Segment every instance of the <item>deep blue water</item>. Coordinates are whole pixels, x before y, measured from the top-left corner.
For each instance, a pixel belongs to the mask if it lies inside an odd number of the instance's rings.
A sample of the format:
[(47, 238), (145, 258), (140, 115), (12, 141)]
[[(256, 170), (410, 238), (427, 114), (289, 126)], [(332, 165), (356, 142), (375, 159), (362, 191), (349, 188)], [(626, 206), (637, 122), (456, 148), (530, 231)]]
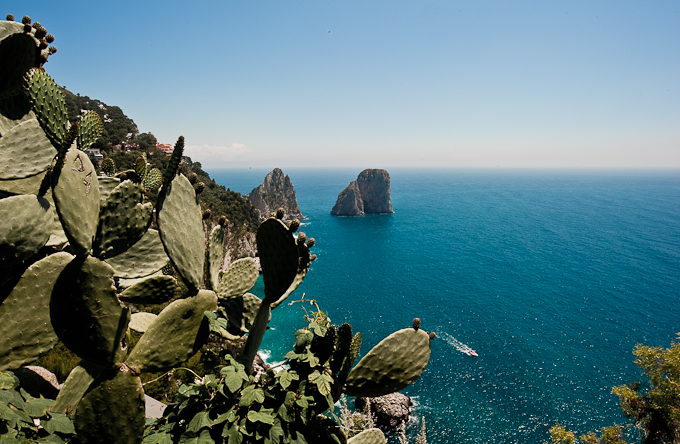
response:
[[(540, 443), (547, 440), (549, 427), (559, 421), (580, 433), (624, 421), (610, 387), (641, 379), (631, 351), (637, 343), (668, 347), (680, 328), (680, 171), (508, 170), (390, 170), (394, 214), (347, 218), (332, 217), (329, 213), (340, 191), (359, 174), (359, 169), (285, 169), (294, 184), (302, 213), (308, 217), (301, 230), (318, 240), (313, 250), (319, 256), (305, 282), (292, 298), (316, 299), (337, 325), (348, 320), (364, 336), (363, 353), (396, 329), (410, 326), (413, 317), (421, 317), (423, 329), (437, 333), (429, 366), (421, 378), (404, 392), (417, 399), (416, 417), (426, 417), (429, 443)], [(276, 308), (264, 345), (274, 362), (292, 347), (294, 330), (304, 324), (300, 304)], [(261, 183), (268, 170), (209, 170), (217, 182), (245, 194)], [(456, 350), (456, 340), (476, 350), (480, 356), (474, 359)]]

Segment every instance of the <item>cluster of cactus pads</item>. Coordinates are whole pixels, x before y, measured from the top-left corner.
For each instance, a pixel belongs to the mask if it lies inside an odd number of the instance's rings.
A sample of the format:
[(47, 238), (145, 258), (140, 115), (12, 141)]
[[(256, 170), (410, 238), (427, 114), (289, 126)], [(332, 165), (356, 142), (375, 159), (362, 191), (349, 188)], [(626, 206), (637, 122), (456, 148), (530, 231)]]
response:
[[(41, 66), (54, 51), (44, 44), (53, 40), (40, 25), (31, 26), (27, 17), (19, 24), (9, 17), (0, 23), (0, 377), (11, 390), (17, 385), (7, 372), (34, 361), (60, 341), (83, 360), (68, 377), (55, 402), (46, 403), (40, 413), (51, 426), (42, 428), (54, 443), (71, 435), (66, 418), (72, 419), (79, 442), (151, 443), (162, 442), (339, 442), (349, 442), (342, 431), (322, 413), (331, 408), (341, 394), (377, 396), (403, 389), (418, 378), (429, 361), (430, 337), (416, 326), (398, 331), (381, 342), (352, 369), (362, 338), (347, 323), (337, 328), (318, 312), (308, 328), (296, 332), (295, 350), (286, 356), (287, 368), (255, 380), (251, 373), (254, 360), (273, 310), (300, 285), (315, 257), (310, 251), (315, 240), (294, 234), (300, 222), (282, 223), (283, 213), (262, 222), (257, 233), (257, 244), (265, 288), (263, 300), (249, 293), (260, 273), (253, 258), (240, 259), (223, 270), (225, 223), (219, 224), (210, 230), (207, 245), (195, 177), (186, 178), (180, 171), (184, 140), (180, 136), (165, 172), (148, 168), (146, 158), (139, 158), (133, 170), (116, 174), (114, 165), (106, 166), (108, 177), (98, 175), (85, 151), (102, 132), (102, 123), (94, 112), (85, 113), (77, 124), (70, 125), (61, 89)], [(163, 419), (145, 428), (145, 399), (140, 373), (170, 371), (198, 351), (211, 333), (229, 339), (248, 334), (243, 352), (221, 369), (182, 391), (180, 403), (167, 411)], [(0, 386), (0, 436), (16, 436), (22, 428), (38, 429), (29, 416), (16, 414), (27, 403)], [(125, 303), (158, 304), (170, 302), (158, 315), (130, 312)], [(385, 442), (380, 432), (374, 430), (349, 439), (356, 444)], [(142, 334), (134, 347), (129, 347), (132, 329)], [(145, 199), (146, 190), (159, 191), (155, 203)], [(178, 300), (176, 275), (187, 290)]]

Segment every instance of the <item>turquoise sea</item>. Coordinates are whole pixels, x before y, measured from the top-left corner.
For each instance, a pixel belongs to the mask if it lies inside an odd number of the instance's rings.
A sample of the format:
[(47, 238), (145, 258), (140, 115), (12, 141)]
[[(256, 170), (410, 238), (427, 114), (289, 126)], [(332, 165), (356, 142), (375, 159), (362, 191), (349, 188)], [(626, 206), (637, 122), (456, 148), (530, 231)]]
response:
[[(404, 391), (416, 400), (415, 417), (426, 417), (429, 443), (543, 443), (549, 438), (547, 429), (558, 421), (581, 433), (624, 421), (610, 387), (641, 379), (631, 351), (637, 343), (667, 347), (680, 331), (680, 170), (548, 170), (390, 169), (394, 214), (347, 218), (329, 216), (338, 194), (361, 171), (357, 169), (288, 169), (303, 214), (307, 216), (301, 230), (318, 241), (313, 250), (319, 258), (294, 298), (316, 299), (337, 325), (348, 320), (364, 337), (363, 353), (394, 330), (410, 326), (414, 316), (422, 318), (422, 329), (437, 332), (428, 369), (416, 383)], [(301, 305), (277, 307), (264, 344), (274, 362), (293, 346), (295, 329), (304, 324)], [(208, 170), (218, 183), (246, 194), (263, 181), (268, 169)], [(463, 344), (479, 352), (478, 359), (460, 353)], [(411, 433), (419, 431), (419, 419), (412, 422)]]

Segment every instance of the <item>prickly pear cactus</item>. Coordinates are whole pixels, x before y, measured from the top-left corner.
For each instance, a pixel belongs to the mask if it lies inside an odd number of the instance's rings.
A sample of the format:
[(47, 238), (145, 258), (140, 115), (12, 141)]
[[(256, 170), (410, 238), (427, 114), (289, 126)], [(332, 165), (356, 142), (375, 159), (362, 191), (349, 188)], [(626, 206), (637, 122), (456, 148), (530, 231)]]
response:
[(408, 328), (397, 331), (386, 338), (373, 348), (350, 372), (347, 378), (344, 392), (351, 396), (377, 397), (398, 391), (408, 386), (420, 377), (428, 363), (430, 355), (430, 337), (425, 331)]
[(205, 256), (205, 238), (201, 215), (201, 211), (192, 186), (186, 178), (180, 174), (174, 178), (162, 192), (157, 205), (159, 233), (167, 254), (172, 261), (183, 280), (192, 291), (197, 291), (202, 285)]
[(203, 342), (199, 337), (204, 333), (207, 338), (208, 324), (204, 315), (204, 311), (215, 311), (217, 307), (217, 297), (213, 291), (202, 290), (195, 296), (175, 301), (166, 307), (148, 328), (128, 357), (126, 364), (138, 374), (143, 371), (150, 372), (165, 371), (181, 363), (198, 350)]
[(71, 149), (66, 153), (62, 170), (52, 174), (52, 191), (58, 215), (70, 244), (77, 255), (81, 256), (89, 254), (97, 229), (99, 217), (100, 199), (98, 182), (95, 170), (88, 156), (84, 153), (76, 149)]
[(73, 258), (69, 253), (61, 252), (49, 256), (33, 264), (22, 276), (9, 295), (0, 306), (0, 371), (17, 368), (23, 364), (32, 362), (55, 345), (58, 339), (51, 324), (50, 311), (50, 300), (57, 279), (61, 272)]

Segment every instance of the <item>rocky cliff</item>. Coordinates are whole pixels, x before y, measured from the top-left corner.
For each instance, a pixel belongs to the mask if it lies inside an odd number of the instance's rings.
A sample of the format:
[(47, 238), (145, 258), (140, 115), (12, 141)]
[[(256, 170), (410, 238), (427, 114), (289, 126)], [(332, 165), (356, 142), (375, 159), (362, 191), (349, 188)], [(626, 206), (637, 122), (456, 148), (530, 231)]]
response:
[(281, 169), (275, 167), (265, 178), (263, 184), (252, 190), (248, 198), (251, 203), (255, 207), (255, 211), (261, 221), (267, 218), (271, 212), (276, 212), (278, 208), (283, 208), (285, 212), (285, 216), (284, 220), (300, 219), (304, 219), (297, 202), (296, 195), (293, 184), (288, 175), (284, 175)]
[(367, 213), (393, 213), (390, 195), (390, 177), (388, 172), (383, 169), (366, 169), (360, 173), (356, 180), (351, 182), (339, 195), (335, 205), (331, 211), (331, 215), (342, 216), (361, 216)]

